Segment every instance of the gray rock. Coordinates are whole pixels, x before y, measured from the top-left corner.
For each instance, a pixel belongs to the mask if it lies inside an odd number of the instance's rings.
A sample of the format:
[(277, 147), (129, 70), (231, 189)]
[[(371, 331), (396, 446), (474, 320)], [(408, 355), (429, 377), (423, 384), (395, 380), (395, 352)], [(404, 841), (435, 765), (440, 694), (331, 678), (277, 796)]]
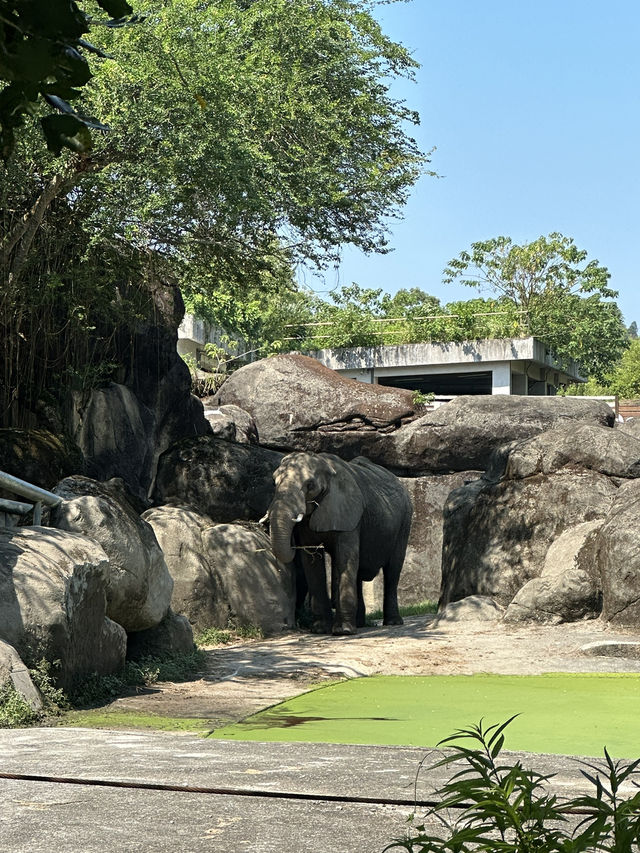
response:
[(486, 470), (494, 451), (512, 441), (527, 439), (563, 424), (575, 425), (585, 423), (602, 427), (612, 427), (614, 415), (607, 403), (566, 397), (534, 397), (501, 395), (479, 396), (461, 396), (401, 428), (380, 447), (377, 461), (395, 470), (428, 472)]
[(612, 506), (617, 493), (616, 485), (607, 477), (594, 471), (562, 469), (555, 474), (540, 474), (520, 480), (503, 480), (497, 483), (482, 479), (452, 492), (445, 507), (444, 518), (441, 606), (469, 595), (479, 594), (494, 597), (500, 604), (507, 605), (524, 585), (533, 578), (541, 575), (549, 546), (566, 530), (584, 522), (605, 518)]
[(261, 526), (254, 524), (215, 524), (209, 519), (186, 508), (167, 506), (150, 510), (144, 515), (156, 532), (175, 580), (172, 608), (186, 616), (195, 630), (200, 631), (210, 627), (257, 626), (267, 635), (295, 627), (295, 580), (292, 569), (279, 563), (273, 555), (268, 537)]
[(449, 603), (439, 611), (433, 625), (436, 626), (442, 622), (468, 622), (472, 621), (487, 622), (496, 622), (503, 618), (504, 608), (490, 597), (479, 595), (472, 595), (457, 601)]
[(27, 665), (32, 666), (43, 658), (51, 662), (60, 660), (59, 681), (63, 688), (70, 688), (76, 678), (93, 673), (106, 674), (117, 671), (124, 663), (126, 647), (125, 630), (106, 618), (106, 601), (104, 576), (108, 569), (107, 555), (99, 545), (78, 534), (47, 528), (30, 527), (14, 532), (0, 532), (0, 637), (15, 648)]
[(549, 624), (577, 621), (584, 618), (596, 618), (600, 613), (602, 605), (602, 596), (595, 567), (594, 554), (596, 535), (603, 523), (602, 519), (578, 525), (564, 532), (549, 546), (541, 576), (526, 583), (516, 594), (505, 613), (505, 621), (513, 623), (530, 622)]
[[(220, 389), (217, 396), (221, 405), (233, 404), (250, 413), (255, 420), (261, 443), (274, 448), (290, 450), (330, 451), (352, 458), (360, 454), (361, 444), (379, 431), (394, 431), (404, 421), (416, 415), (410, 391), (359, 382), (344, 378), (314, 359), (300, 355), (280, 355), (250, 364), (233, 373)], [(340, 446), (344, 448), (344, 454), (340, 454)]]
[(217, 405), (216, 396), (212, 398), (203, 398), (204, 414), (211, 426), (213, 436), (246, 444), (259, 444), (259, 439), (258, 431), (253, 417), (243, 409), (235, 405)]
[(81, 391), (73, 394), (73, 410), (72, 434), (86, 461), (86, 471), (93, 478), (102, 480), (121, 476), (139, 496), (143, 496), (148, 488), (153, 455), (151, 436), (154, 424), (154, 414), (149, 408), (143, 405), (130, 388), (120, 384), (111, 383), (103, 387), (93, 389), (87, 401)]
[(218, 624), (226, 615), (221, 617), (220, 594), (215, 576), (206, 551), (202, 535), (215, 524), (210, 518), (185, 507), (173, 506), (161, 506), (146, 511), (143, 517), (151, 526), (161, 547), (174, 582), (171, 606), (174, 612), (187, 616), (193, 628), (199, 631)]
[(640, 627), (640, 480), (633, 480), (621, 486), (612, 509), (599, 532), (596, 545), (596, 558), (601, 580), (603, 597), (603, 618), (619, 626)]
[[(481, 472), (462, 472), (413, 478), (402, 478), (402, 482), (409, 494), (414, 508), (414, 512), (407, 550), (398, 587), (398, 597), (401, 605), (409, 605), (429, 601), (437, 601), (439, 597), (442, 574), (443, 511), (451, 491), (479, 478)], [(378, 581), (382, 586), (382, 576)]]
[(158, 656), (169, 654), (184, 654), (193, 651), (194, 647), (193, 632), (190, 622), (185, 616), (176, 614), (170, 609), (166, 616), (156, 627), (140, 632), (133, 632), (128, 635), (127, 656), (132, 659), (138, 659), (147, 655)]
[(159, 461), (153, 501), (157, 505), (185, 505), (219, 522), (231, 522), (237, 520), (259, 520), (266, 512), (274, 493), (273, 473), (280, 463), (282, 454), (259, 447), (234, 443), (210, 436), (180, 441), (163, 454)]
[(51, 513), (51, 524), (58, 528), (83, 534), (99, 543), (107, 554), (109, 562), (105, 572), (105, 584), (107, 599), (107, 615), (128, 631), (140, 631), (157, 626), (168, 612), (171, 600), (173, 583), (153, 530), (135, 511), (124, 497), (118, 484), (98, 483), (86, 477), (77, 476), (64, 479), (54, 491), (66, 500)]
[(587, 656), (596, 657), (610, 657), (640, 660), (640, 642), (636, 641), (605, 641), (603, 642), (595, 642), (587, 644), (581, 647), (580, 651)]
[(640, 476), (640, 440), (620, 429), (608, 429), (594, 424), (562, 424), (514, 447), (509, 454), (505, 475), (508, 479), (521, 479), (538, 474), (549, 474), (564, 468), (575, 468), (597, 471), (606, 475), (624, 478), (634, 478)]
[(33, 682), (29, 671), (14, 648), (5, 641), (0, 640), (0, 686), (10, 682), (16, 691), (34, 711), (39, 712), (43, 710), (44, 706), (42, 695)]

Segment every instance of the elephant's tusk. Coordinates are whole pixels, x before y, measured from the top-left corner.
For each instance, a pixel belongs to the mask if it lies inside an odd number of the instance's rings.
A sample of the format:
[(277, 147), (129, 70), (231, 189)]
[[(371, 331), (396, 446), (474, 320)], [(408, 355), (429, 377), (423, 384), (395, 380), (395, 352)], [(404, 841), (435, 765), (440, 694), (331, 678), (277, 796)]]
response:
[(302, 513), (300, 513), (296, 518), (292, 519), (294, 523), (298, 523), (304, 518), (304, 514)]
[(261, 524), (266, 524), (269, 520), (269, 513), (267, 512), (259, 521), (258, 523)]

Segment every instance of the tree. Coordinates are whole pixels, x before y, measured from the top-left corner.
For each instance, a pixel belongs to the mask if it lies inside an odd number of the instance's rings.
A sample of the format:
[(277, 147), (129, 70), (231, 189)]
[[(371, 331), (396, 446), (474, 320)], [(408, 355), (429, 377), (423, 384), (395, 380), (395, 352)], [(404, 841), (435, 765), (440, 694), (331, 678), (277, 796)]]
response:
[(638, 329), (637, 322), (633, 321), (629, 326), (627, 330), (630, 340), (634, 340), (638, 338)]
[(573, 240), (557, 233), (517, 246), (507, 236), (472, 244), (470, 252), (464, 251), (446, 266), (443, 279), (446, 284), (459, 280), (465, 285), (486, 288), (512, 303), (522, 313), (522, 332), (542, 339), (560, 360), (575, 359), (588, 375), (602, 379), (618, 359), (628, 343), (621, 313), (613, 300), (618, 294), (608, 286), (609, 271), (595, 260), (587, 262), (587, 252), (577, 249)]
[(633, 339), (630, 344), (629, 348), (624, 352), (619, 363), (609, 378), (608, 385), (610, 392), (626, 399), (635, 399), (640, 397), (640, 339)]
[(368, 252), (387, 250), (388, 218), (398, 215), (425, 161), (405, 127), (418, 122), (417, 114), (389, 94), (389, 83), (395, 76), (412, 76), (416, 64), (405, 49), (385, 37), (362, 0), (255, 0), (251, 3), (229, 0), (204, 5), (196, 0), (168, 0), (160, 7), (151, 0), (139, 0), (144, 22), (113, 37), (107, 30), (102, 47), (115, 57), (96, 70), (92, 107), (113, 127), (102, 149), (112, 165), (97, 176), (93, 189), (102, 199), (92, 221), (109, 240), (121, 233), (141, 248), (161, 253), (188, 287), (216, 289), (222, 283), (259, 285), (256, 274), (284, 261), (310, 261), (321, 266), (338, 259), (341, 246), (348, 242)]
[[(106, 130), (105, 126), (78, 113), (68, 102), (78, 97), (92, 75), (84, 52), (105, 55), (82, 37), (90, 30), (90, 17), (74, 2), (67, 0), (5, 0), (0, 7), (0, 79), (6, 82), (0, 93), (0, 155), (6, 161), (14, 149), (16, 129), (23, 124), (25, 115), (33, 113), (40, 100), (57, 111), (41, 117), (41, 124), (49, 149), (57, 154), (66, 146), (75, 151), (85, 152), (91, 148), (91, 129)], [(97, 5), (111, 16), (106, 25), (121, 26), (123, 16), (131, 14), (133, 10), (125, 0), (96, 0)]]
[[(84, 349), (58, 333), (78, 334), (92, 353), (86, 364), (107, 366), (113, 362), (106, 316), (137, 316), (135, 285), (161, 277), (178, 283), (186, 296), (221, 291), (242, 300), (291, 288), (291, 267), (302, 259), (321, 266), (336, 259), (344, 242), (369, 251), (386, 251), (389, 216), (397, 215), (426, 161), (406, 131), (419, 117), (389, 93), (390, 81), (401, 75), (411, 77), (416, 64), (405, 49), (384, 36), (364, 0), (222, 0), (210, 4), (194, 0), (140, 0), (138, 25), (117, 31), (105, 26), (92, 32), (98, 49), (109, 55), (92, 66), (93, 77), (82, 87), (83, 106), (110, 126), (109, 134), (95, 135), (90, 152), (63, 150), (53, 157), (29, 122), (16, 139), (16, 152), (0, 185), (0, 332), (9, 354), (0, 386), (0, 419), (11, 420), (8, 411), (28, 414), (42, 387), (64, 387), (67, 363)], [(90, 382), (93, 369), (82, 372)]]

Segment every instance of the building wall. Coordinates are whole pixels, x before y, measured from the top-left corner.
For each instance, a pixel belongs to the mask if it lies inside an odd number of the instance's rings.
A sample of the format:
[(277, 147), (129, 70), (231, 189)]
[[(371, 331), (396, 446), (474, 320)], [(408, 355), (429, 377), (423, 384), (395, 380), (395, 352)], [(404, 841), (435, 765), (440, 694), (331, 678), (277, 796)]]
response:
[(554, 393), (558, 385), (581, 380), (576, 365), (572, 363), (563, 368), (555, 363), (543, 343), (531, 337), (522, 339), (511, 339), (409, 344), (404, 345), (321, 350), (311, 354), (324, 364), (344, 376), (361, 382), (376, 383), (391, 378), (423, 377), (433, 375), (441, 376), (491, 372), (491, 394), (545, 395)]

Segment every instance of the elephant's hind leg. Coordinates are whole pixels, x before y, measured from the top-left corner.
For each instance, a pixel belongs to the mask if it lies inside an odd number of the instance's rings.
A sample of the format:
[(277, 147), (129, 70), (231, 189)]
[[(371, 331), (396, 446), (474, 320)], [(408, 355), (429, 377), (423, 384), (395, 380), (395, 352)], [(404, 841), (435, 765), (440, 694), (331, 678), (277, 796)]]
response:
[(397, 589), (401, 570), (404, 560), (406, 549), (406, 543), (398, 547), (383, 570), (384, 584), (383, 613), (383, 625), (403, 625), (403, 620), (399, 611), (397, 596)]
[(357, 597), (356, 627), (360, 628), (365, 626), (365, 615), (366, 615), (362, 584), (362, 580), (358, 577), (357, 586)]

